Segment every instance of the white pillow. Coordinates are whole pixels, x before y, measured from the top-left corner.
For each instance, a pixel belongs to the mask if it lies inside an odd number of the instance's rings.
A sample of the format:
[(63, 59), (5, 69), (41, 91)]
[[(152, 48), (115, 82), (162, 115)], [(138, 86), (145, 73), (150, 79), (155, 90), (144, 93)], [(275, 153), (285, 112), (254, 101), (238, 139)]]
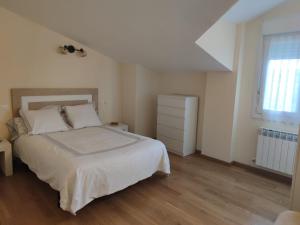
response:
[(77, 129), (87, 127), (98, 126), (102, 125), (102, 124), (92, 104), (85, 104), (83, 105), (69, 106), (65, 106), (64, 109), (66, 113), (68, 121), (74, 129)]
[(66, 124), (60, 114), (58, 110), (52, 108), (52, 109), (30, 110), (20, 110), (20, 114), (24, 121), (26, 126), (27, 126), (29, 133), (30, 134), (41, 134), (45, 133), (63, 131), (67, 131), (68, 129), (67, 125)]

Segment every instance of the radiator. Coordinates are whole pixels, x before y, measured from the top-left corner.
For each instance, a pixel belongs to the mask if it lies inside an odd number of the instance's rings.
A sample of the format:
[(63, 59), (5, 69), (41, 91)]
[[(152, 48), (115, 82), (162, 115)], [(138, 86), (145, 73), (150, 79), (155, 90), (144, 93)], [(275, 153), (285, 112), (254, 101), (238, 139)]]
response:
[(289, 175), (293, 175), (294, 164), (294, 160), (296, 155), (297, 147), (297, 141), (298, 137), (296, 134), (279, 131), (274, 130), (265, 128), (260, 128), (258, 133), (258, 137), (256, 159), (256, 165), (279, 172)]

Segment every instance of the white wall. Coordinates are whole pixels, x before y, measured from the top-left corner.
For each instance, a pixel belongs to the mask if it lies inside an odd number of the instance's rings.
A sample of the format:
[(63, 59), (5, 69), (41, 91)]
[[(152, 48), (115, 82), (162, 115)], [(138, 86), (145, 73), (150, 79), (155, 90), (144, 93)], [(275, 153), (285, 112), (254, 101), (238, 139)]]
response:
[(300, 2), (297, 0), (291, 0), (277, 7), (266, 14), (246, 24), (246, 31), (244, 43), (245, 43), (244, 47), (243, 68), (240, 77), (240, 97), (237, 118), (237, 133), (235, 143), (233, 147), (234, 156), (234, 160), (242, 163), (251, 165), (256, 155), (257, 131), (259, 127), (268, 127), (276, 129), (280, 129), (297, 132), (297, 126), (293, 126), (283, 123), (263, 121), (263, 120), (253, 118), (252, 114), (253, 100), (256, 88), (257, 71), (259, 50), (259, 45), (261, 36), (262, 26), (264, 22), (277, 18), (291, 15), (296, 13), (300, 14)]
[[(119, 64), (115, 61), (87, 47), (68, 38), (39, 25), (31, 22), (0, 7), (0, 79), (0, 136), (7, 136), (8, 134), (5, 124), (11, 116), (11, 107), (10, 88), (26, 88), (37, 87), (41, 88), (78, 87), (90, 87), (99, 88), (99, 104), (100, 115), (103, 120), (107, 122), (121, 119), (121, 101), (120, 97), (121, 83)], [(78, 57), (74, 55), (64, 55), (57, 53), (57, 47), (64, 44), (73, 44), (77, 47), (82, 47), (87, 50), (88, 56), (84, 58)]]
[(235, 35), (234, 55), (233, 72), (211, 72), (207, 73), (207, 79), (205, 97), (204, 115), (202, 143), (202, 153), (207, 156), (228, 162), (232, 162), (232, 146), (234, 133), (236, 126), (234, 115), (236, 110), (238, 87), (238, 77), (241, 65), (240, 60), (242, 52), (242, 46), (244, 34), (244, 30), (242, 26), (239, 26), (236, 30)]
[(221, 160), (228, 162), (231, 162), (231, 143), (233, 123), (234, 99), (235, 95), (235, 91), (236, 73), (229, 72), (226, 74), (218, 72), (215, 73), (211, 72), (207, 74), (207, 79), (205, 99), (204, 116), (203, 131), (203, 137), (202, 154)]
[(121, 88), (122, 98), (121, 96), (122, 102), (122, 122), (124, 122), (129, 125), (129, 130), (130, 132), (134, 132), (135, 128), (135, 119), (136, 91), (136, 66), (132, 64), (121, 64), (120, 69), (122, 83)]
[(136, 104), (135, 109), (136, 113), (135, 120), (135, 132), (142, 135), (150, 137), (156, 137), (156, 131), (157, 109), (157, 96), (159, 92), (159, 88), (160, 78), (158, 74), (140, 65), (136, 67), (137, 74), (136, 85)]
[(231, 71), (233, 69), (235, 44), (236, 40), (235, 41), (236, 35), (236, 25), (232, 23), (228, 22), (221, 18), (200, 37), (196, 42), (200, 47), (213, 57), (220, 63)]
[(121, 64), (122, 88), (122, 121), (129, 125), (129, 131), (146, 136), (151, 137), (156, 137), (156, 100), (158, 93), (159, 78), (158, 74), (140, 65), (132, 64)]

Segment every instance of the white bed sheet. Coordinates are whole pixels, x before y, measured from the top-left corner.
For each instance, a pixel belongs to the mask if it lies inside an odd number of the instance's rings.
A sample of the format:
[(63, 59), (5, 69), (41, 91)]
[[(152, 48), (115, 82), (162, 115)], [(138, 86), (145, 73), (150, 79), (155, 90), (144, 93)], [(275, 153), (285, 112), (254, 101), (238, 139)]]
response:
[(82, 128), (84, 129), (70, 131), (53, 133), (46, 135), (24, 135), (17, 139), (14, 146), (15, 154), (42, 180), (46, 182), (54, 189), (60, 192), (60, 207), (64, 210), (68, 211), (74, 214), (83, 207), (94, 199), (123, 189), (139, 181), (149, 177), (158, 171), (168, 174), (170, 173), (170, 165), (168, 155), (165, 146), (159, 141), (126, 132), (118, 131), (103, 127)]

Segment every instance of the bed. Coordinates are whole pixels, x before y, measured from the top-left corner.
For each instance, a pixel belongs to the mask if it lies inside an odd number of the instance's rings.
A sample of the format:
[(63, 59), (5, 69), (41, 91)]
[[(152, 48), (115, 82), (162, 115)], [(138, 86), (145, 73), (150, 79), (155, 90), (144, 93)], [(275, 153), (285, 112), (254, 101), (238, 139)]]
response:
[[(58, 132), (35, 135), (23, 135), (14, 141), (14, 155), (19, 158), (36, 174), (38, 178), (47, 183), (54, 189), (60, 192), (60, 207), (64, 210), (68, 211), (75, 215), (77, 211), (81, 209), (94, 199), (103, 196), (108, 195), (121, 190), (153, 175), (154, 173), (159, 172), (166, 174), (170, 174), (170, 167), (168, 155), (165, 146), (160, 141), (127, 132), (121, 131), (102, 125), (102, 126), (82, 128), (62, 132)], [(14, 116), (17, 116), (19, 109), (23, 107), (31, 109), (38, 109), (45, 105), (57, 104), (64, 105), (74, 105), (89, 102), (95, 105), (96, 110), (98, 107), (98, 89), (12, 89), (12, 103)]]

